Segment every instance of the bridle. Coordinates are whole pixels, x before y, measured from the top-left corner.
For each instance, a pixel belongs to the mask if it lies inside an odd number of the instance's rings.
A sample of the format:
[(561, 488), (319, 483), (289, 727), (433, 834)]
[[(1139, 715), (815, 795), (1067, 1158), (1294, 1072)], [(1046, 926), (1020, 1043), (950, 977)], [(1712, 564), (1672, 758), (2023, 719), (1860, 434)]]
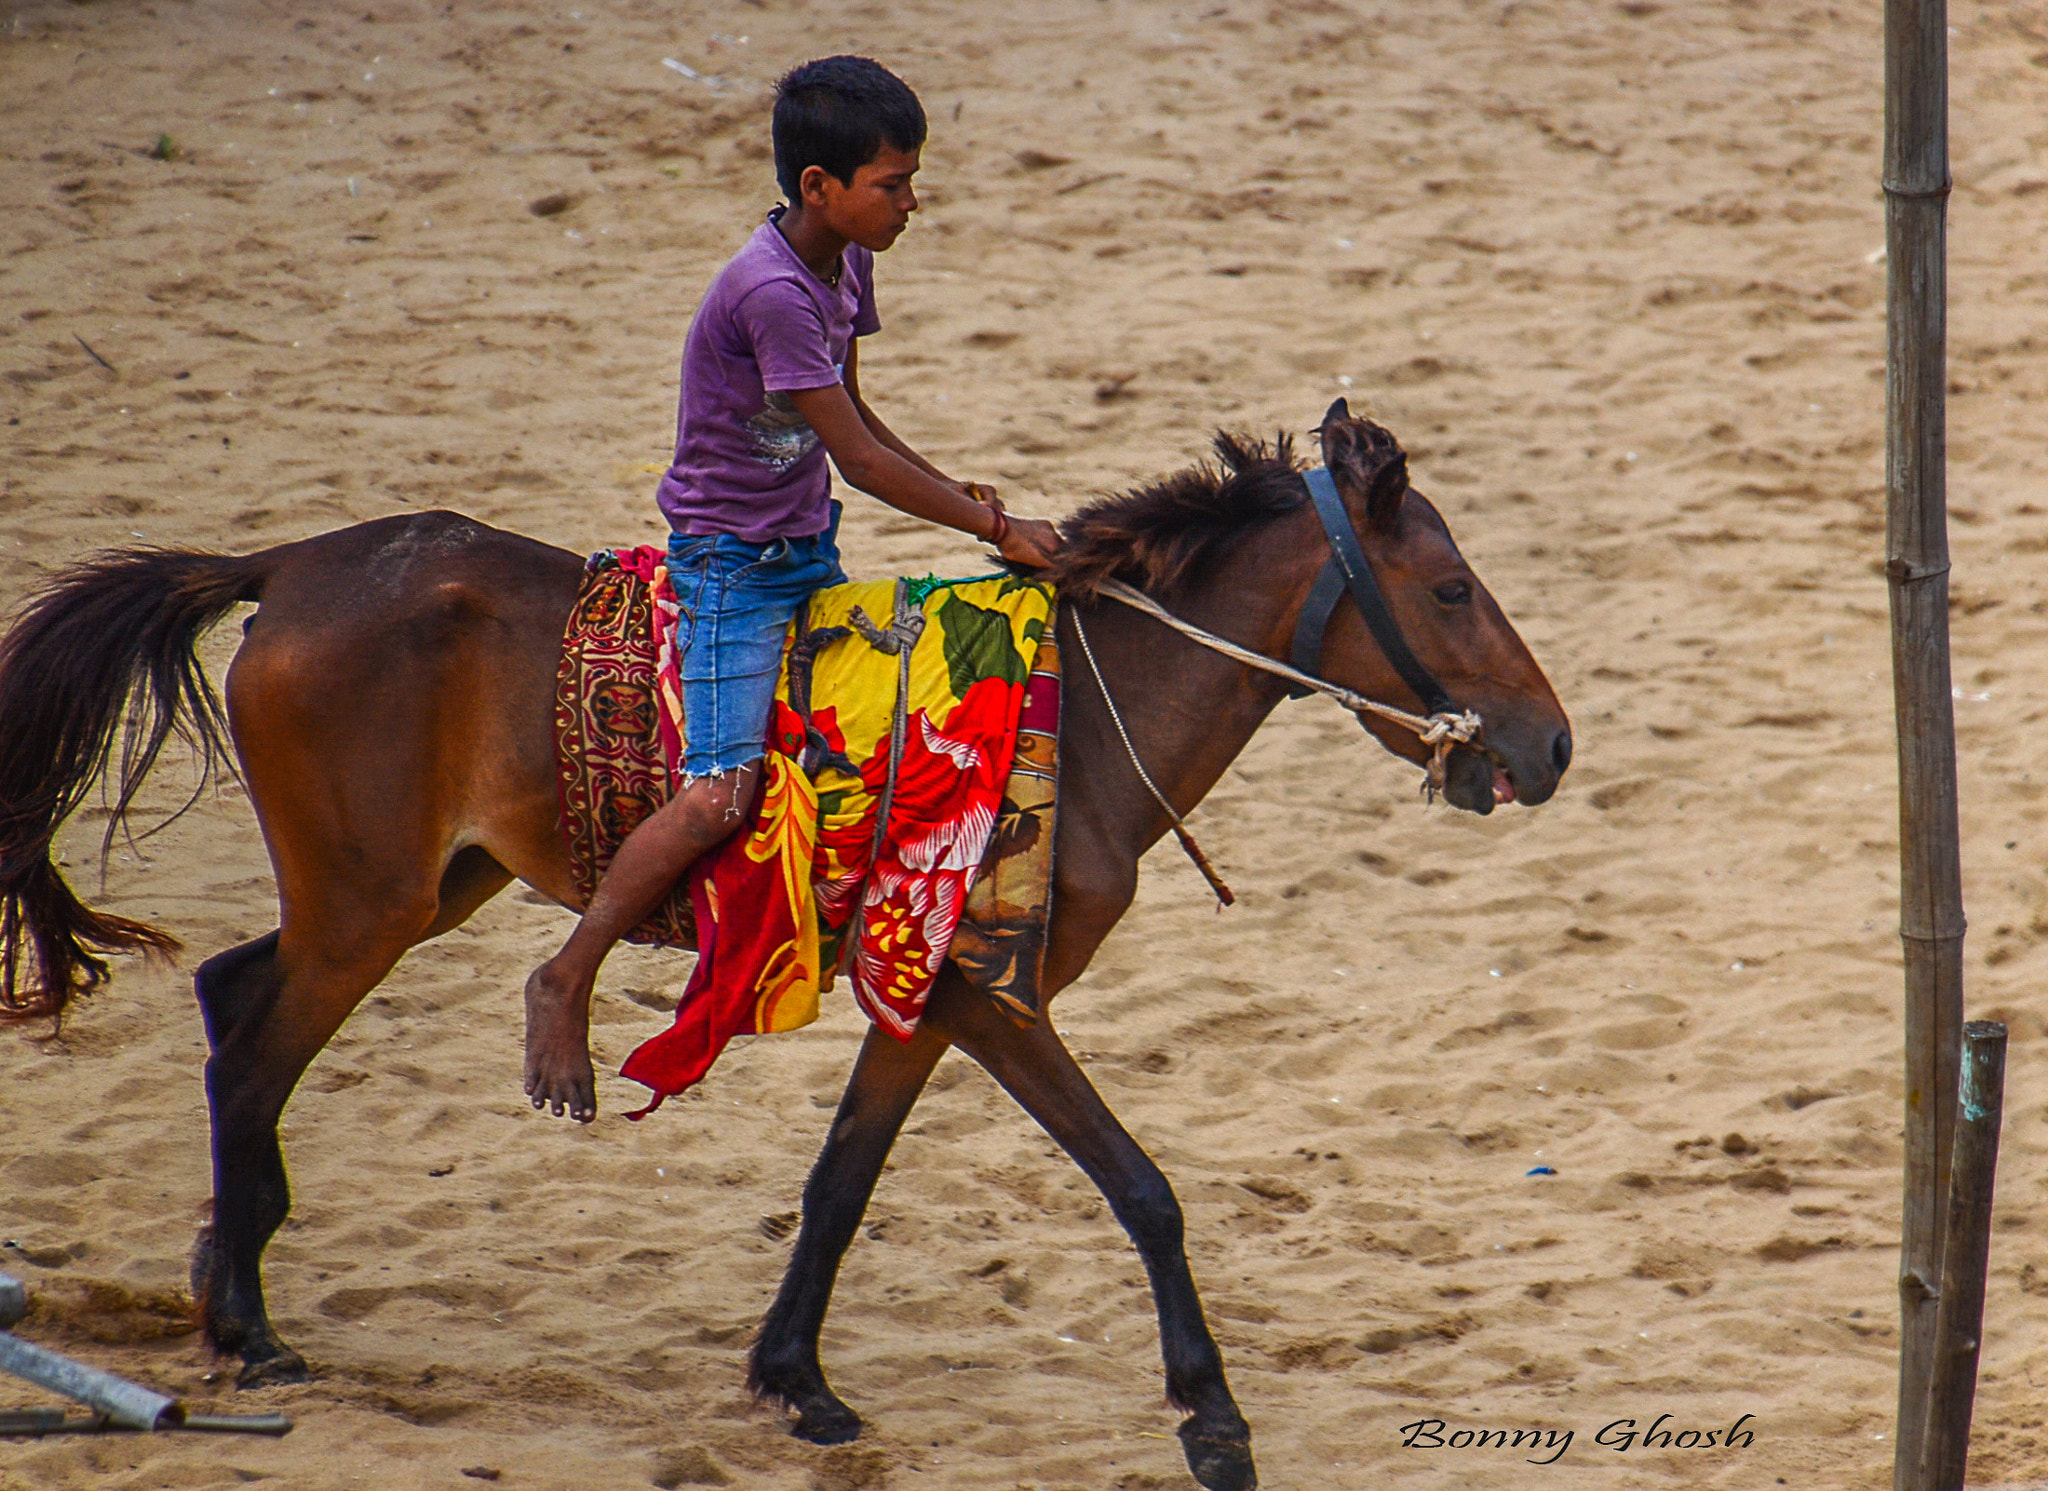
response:
[[(1318, 663), (1325, 633), (1340, 598), (1347, 592), (1383, 655), (1422, 704), (1425, 716), (1456, 715), (1444, 686), (1412, 652), (1384, 600), (1330, 472), (1322, 466), (1302, 473), (1332, 553), (1313, 584), (1294, 632), (1291, 653), (1292, 666), (1300, 673), (1312, 675)], [(1290, 690), (1290, 697), (1303, 698), (1313, 689), (1299, 684)]]
[[(1289, 681), (1289, 698), (1321, 693), (1358, 714), (1372, 714), (1409, 729), (1433, 751), (1422, 790), (1432, 798), (1444, 788), (1447, 756), (1454, 745), (1476, 742), (1484, 726), (1477, 712), (1456, 710), (1441, 682), (1412, 652), (1386, 604), (1328, 468), (1316, 468), (1302, 473), (1332, 552), (1313, 584), (1292, 636), (1291, 666), (1220, 637), (1173, 614), (1144, 592), (1113, 579), (1096, 586), (1100, 593), (1141, 611), (1215, 652)], [(1347, 593), (1386, 659), (1425, 707), (1420, 716), (1361, 695), (1315, 676), (1326, 632), (1339, 601)], [(1072, 611), (1077, 639), (1116, 729), (1144, 786), (1169, 816), (1178, 840), (1225, 906), (1235, 899), (1190, 836), (1182, 819), (1143, 767), (1097, 664), (1080, 614)]]

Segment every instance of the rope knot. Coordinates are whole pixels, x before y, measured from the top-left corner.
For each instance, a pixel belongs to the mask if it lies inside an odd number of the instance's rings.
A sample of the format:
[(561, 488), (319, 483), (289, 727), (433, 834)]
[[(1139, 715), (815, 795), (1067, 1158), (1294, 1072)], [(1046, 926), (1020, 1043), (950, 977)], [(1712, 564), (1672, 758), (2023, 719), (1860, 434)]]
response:
[(922, 611), (907, 608), (899, 594), (896, 612), (888, 629), (879, 628), (860, 606), (851, 608), (849, 620), (853, 628), (870, 646), (887, 655), (897, 655), (916, 645), (927, 622)]
[(1459, 714), (1439, 713), (1427, 717), (1426, 727), (1419, 732), (1422, 742), (1434, 746), (1440, 745), (1446, 741), (1468, 744), (1476, 738), (1482, 723), (1480, 717), (1473, 711), (1467, 710)]
[(1448, 755), (1454, 744), (1469, 744), (1475, 739), (1481, 728), (1481, 718), (1473, 711), (1467, 710), (1459, 714), (1437, 713), (1428, 717), (1427, 727), (1418, 732), (1420, 740), (1433, 748), (1422, 790), (1430, 802), (1445, 789)]

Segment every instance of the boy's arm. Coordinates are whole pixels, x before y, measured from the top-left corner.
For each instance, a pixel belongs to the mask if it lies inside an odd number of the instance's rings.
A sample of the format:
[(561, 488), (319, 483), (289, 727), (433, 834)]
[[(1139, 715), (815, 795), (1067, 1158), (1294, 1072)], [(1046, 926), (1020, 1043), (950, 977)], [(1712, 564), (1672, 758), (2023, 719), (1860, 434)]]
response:
[(1038, 567), (1049, 563), (1061, 540), (1052, 525), (1041, 520), (1002, 516), (996, 508), (980, 503), (942, 476), (891, 436), (889, 445), (879, 438), (846, 386), (837, 383), (826, 387), (785, 391), (795, 407), (819, 437), (844, 478), (855, 487), (904, 512), (988, 540), (1007, 529), (997, 550), (1004, 558)]
[(866, 403), (859, 389), (857, 362), (858, 337), (849, 342), (843, 367), (843, 385), (863, 422), (879, 443), (898, 454), (935, 479), (953, 486), (962, 485), (940, 471), (893, 432)]

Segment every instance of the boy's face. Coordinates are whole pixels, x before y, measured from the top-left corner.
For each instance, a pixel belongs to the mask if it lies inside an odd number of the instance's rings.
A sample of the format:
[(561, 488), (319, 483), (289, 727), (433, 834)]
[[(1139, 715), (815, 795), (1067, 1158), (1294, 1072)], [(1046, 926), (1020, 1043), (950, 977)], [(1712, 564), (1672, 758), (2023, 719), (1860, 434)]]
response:
[(844, 184), (821, 167), (808, 167), (801, 181), (806, 208), (818, 213), (823, 223), (844, 238), (873, 252), (885, 251), (896, 241), (919, 206), (911, 180), (920, 167), (920, 151), (900, 151), (884, 142), (873, 159), (857, 168), (851, 184)]

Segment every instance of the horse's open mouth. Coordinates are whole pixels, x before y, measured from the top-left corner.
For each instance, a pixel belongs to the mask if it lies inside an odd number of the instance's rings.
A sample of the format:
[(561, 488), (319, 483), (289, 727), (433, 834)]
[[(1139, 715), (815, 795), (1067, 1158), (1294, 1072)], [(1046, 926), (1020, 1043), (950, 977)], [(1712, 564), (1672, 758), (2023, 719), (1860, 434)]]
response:
[(1448, 760), (1444, 796), (1452, 806), (1482, 815), (1490, 814), (1496, 806), (1519, 802), (1520, 796), (1508, 766), (1483, 747), (1460, 747), (1453, 750)]

